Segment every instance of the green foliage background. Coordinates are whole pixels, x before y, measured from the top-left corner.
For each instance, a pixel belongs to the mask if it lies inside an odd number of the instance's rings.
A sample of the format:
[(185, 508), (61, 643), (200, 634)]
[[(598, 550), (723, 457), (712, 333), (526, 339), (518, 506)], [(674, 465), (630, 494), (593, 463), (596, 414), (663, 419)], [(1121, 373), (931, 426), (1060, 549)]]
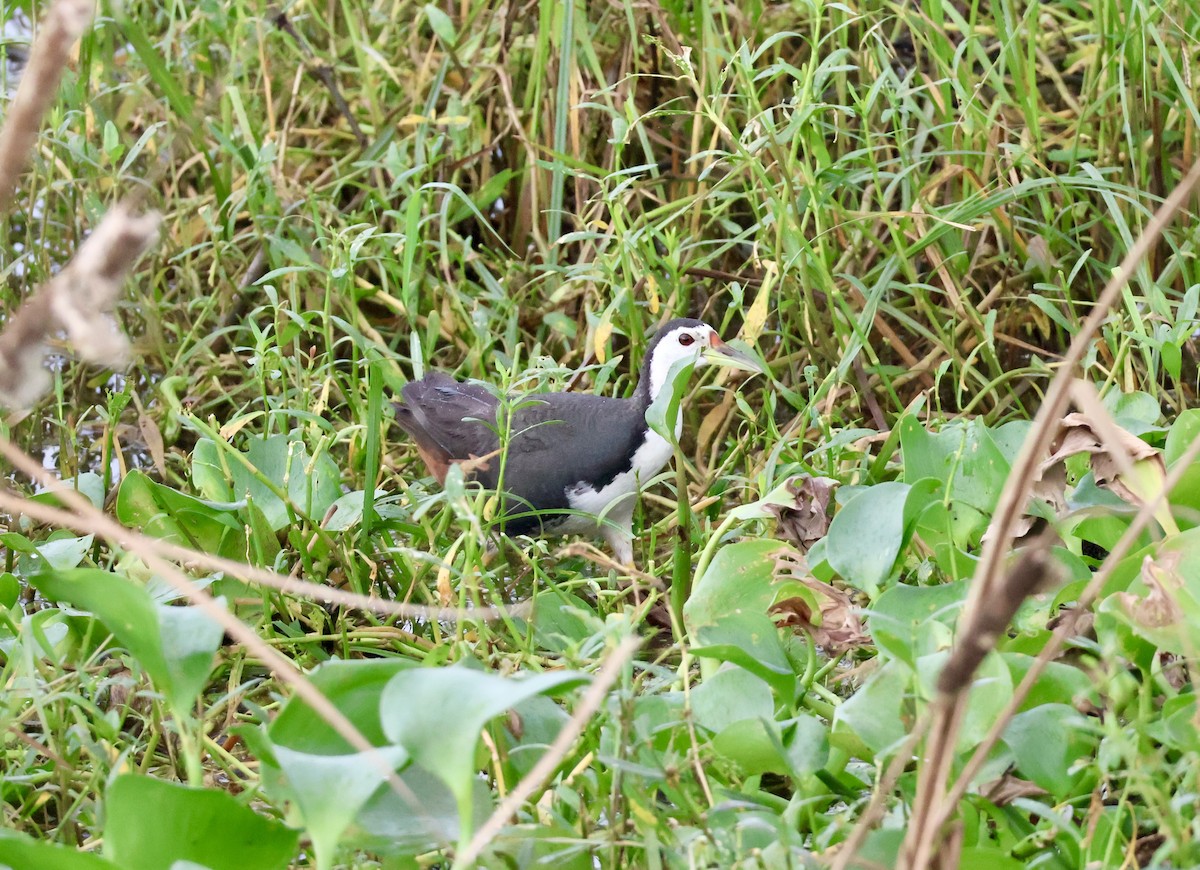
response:
[[(398, 600), (461, 607), (532, 602), (534, 617), (464, 622), (394, 620), (269, 592), (227, 576), (199, 576), (244, 622), (301, 666), (386, 659), (388, 671), (323, 671), (326, 691), (369, 700), (354, 718), (418, 787), (436, 823), (402, 831), (379, 820), (404, 814), (369, 763), (356, 768), (360, 803), (296, 771), (349, 770), (337, 741), (300, 740), (305, 713), (270, 672), (229, 644), (198, 679), (193, 649), (172, 650), (168, 597), (144, 564), (98, 539), (12, 520), (3, 537), (0, 709), (4, 828), (74, 848), (96, 842), (118, 867), (152, 866), (166, 854), (222, 867), (211, 853), (137, 852), (139, 810), (176, 797), (118, 777), (127, 772), (232, 793), (229, 820), (248, 807), (295, 827), (313, 848), (289, 853), (294, 866), (442, 865), (549, 743), (581, 695), (575, 683), (486, 684), (486, 740), (455, 743), (455, 773), (420, 755), (401, 699), (411, 666), (445, 668), (447, 693), (484, 675), (595, 672), (624, 637), (646, 633), (651, 605), (676, 612), (673, 626), (637, 653), (552, 779), (549, 792), (489, 847), (485, 864), (796, 866), (846, 841), (890, 756), (925, 706), (1006, 472), (1062, 351), (1151, 214), (1196, 159), (1200, 8), (1188, 0), (786, 3), (294, 2), (205, 1), (104, 4), (41, 136), (17, 209), (0, 223), (4, 311), (53, 274), (113, 201), (136, 192), (165, 214), (163, 243), (145, 259), (118, 316), (136, 342), (136, 365), (121, 376), (64, 363), (51, 395), (30, 415), (5, 417), (2, 432), (132, 528), (261, 567)], [(440, 492), (387, 423), (386, 401), (411, 375), (434, 367), (519, 390), (563, 387), (627, 394), (652, 325), (672, 314), (696, 315), (756, 346), (772, 373), (728, 393), (694, 385), (676, 468), (642, 502), (638, 566), (672, 588), (639, 605), (610, 572), (550, 540), (510, 548), (489, 564), (479, 533), (487, 499), (457, 485)], [(1021, 710), (986, 768), (1039, 786), (1013, 804), (974, 792), (960, 803), (965, 866), (1185, 866), (1195, 862), (1193, 628), (1151, 632), (1121, 593), (1149, 594), (1140, 558), (1164, 556), (1150, 534), (1096, 606), (1095, 621)], [(1194, 432), (1197, 213), (1193, 202), (1140, 268), (1089, 351), (1084, 369), (1121, 425), (1177, 462)], [(868, 640), (839, 663), (801, 631), (771, 626), (765, 610), (787, 590), (821, 606), (776, 564), (775, 525), (763, 499), (800, 472), (837, 480), (840, 517), (801, 573), (845, 591), (866, 614)], [(1064, 586), (1027, 607), (982, 671), (963, 757), (1131, 518), (1078, 459), (1069, 471), (1074, 514), (1061, 524)], [(1189, 616), (1196, 480), (1188, 476), (1172, 498), (1180, 608)], [(914, 769), (886, 797), (888, 813), (863, 854), (889, 866), (913, 796)], [(105, 574), (140, 616), (79, 596)], [(282, 824), (264, 834), (263, 867), (292, 846)], [(321, 794), (346, 810), (345, 827), (318, 827)]]

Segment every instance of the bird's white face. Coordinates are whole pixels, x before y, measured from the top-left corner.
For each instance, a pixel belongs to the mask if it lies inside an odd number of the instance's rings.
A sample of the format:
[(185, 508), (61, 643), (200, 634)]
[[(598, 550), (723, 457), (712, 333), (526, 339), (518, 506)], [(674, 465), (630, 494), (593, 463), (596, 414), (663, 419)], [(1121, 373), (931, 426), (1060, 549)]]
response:
[(726, 346), (714, 329), (706, 324), (696, 326), (675, 328), (661, 338), (655, 348), (649, 374), (650, 380), (650, 395), (652, 400), (666, 384), (668, 376), (673, 365), (681, 360), (690, 360), (697, 367), (706, 366), (710, 361), (704, 352)]

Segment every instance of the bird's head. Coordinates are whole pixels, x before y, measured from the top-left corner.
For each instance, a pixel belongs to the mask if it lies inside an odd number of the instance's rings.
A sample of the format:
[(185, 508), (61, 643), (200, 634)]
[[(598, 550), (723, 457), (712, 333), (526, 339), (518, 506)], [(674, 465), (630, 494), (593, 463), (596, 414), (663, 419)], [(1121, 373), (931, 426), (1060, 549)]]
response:
[(732, 367), (759, 373), (763, 372), (761, 365), (750, 356), (723, 341), (712, 326), (700, 320), (681, 318), (669, 322), (660, 328), (650, 343), (644, 365), (643, 376), (649, 386), (649, 399), (653, 400), (668, 383), (672, 369), (677, 363), (690, 362), (697, 368), (712, 364)]

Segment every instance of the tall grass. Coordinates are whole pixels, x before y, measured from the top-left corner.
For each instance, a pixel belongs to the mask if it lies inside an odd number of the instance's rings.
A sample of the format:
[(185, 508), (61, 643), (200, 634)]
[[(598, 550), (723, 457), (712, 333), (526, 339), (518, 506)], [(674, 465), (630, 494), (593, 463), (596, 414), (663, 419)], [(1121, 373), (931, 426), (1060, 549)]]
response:
[[(1197, 157), (1200, 8), (1189, 0), (795, 3), (415, 3), (399, 0), (283, 4), (133, 1), (108, 8), (82, 42), (12, 211), (0, 225), (0, 306), (7, 312), (58, 269), (110, 202), (135, 191), (164, 213), (163, 243), (145, 262), (118, 314), (136, 342), (136, 364), (120, 378), (65, 361), (55, 372), (55, 392), (31, 417), (0, 420), (4, 433), (65, 477), (98, 470), (108, 483), (137, 464), (179, 491), (196, 492), (195, 444), (298, 431), (311, 456), (333, 457), (346, 489), (372, 492), (359, 533), (340, 536), (300, 513), (253, 562), (355, 590), (420, 603), (477, 607), (531, 597), (543, 623), (513, 619), (471, 627), (393, 620), (263, 593), (243, 614), (261, 636), (306, 668), (334, 657), (407, 656), (431, 664), (470, 659), (499, 670), (590, 666), (602, 651), (607, 625), (635, 607), (610, 571), (553, 541), (536, 541), (488, 562), (479, 535), (485, 501), (466, 488), (434, 488), (412, 449), (387, 428), (386, 401), (412, 375), (435, 368), (508, 386), (533, 369), (540, 384), (627, 395), (654, 325), (672, 314), (691, 314), (756, 343), (772, 371), (728, 399), (702, 385), (689, 394), (680, 473), (662, 479), (639, 511), (638, 565), (661, 582), (711, 543), (726, 514), (804, 470), (858, 485), (897, 477), (895, 422), (910, 408), (928, 422), (975, 416), (992, 425), (1032, 417), (1063, 350), (1151, 214)], [(699, 749), (676, 735), (664, 750), (641, 703), (689, 672), (691, 659), (666, 633), (664, 650), (641, 653), (584, 739), (612, 765), (585, 771), (549, 803), (607, 867), (649, 863), (665, 839), (722, 863), (744, 844), (718, 841), (720, 798), (679, 774), (700, 766)], [(7, 804), (8, 825), (70, 843), (92, 835), (104, 778), (124, 765), (165, 774), (180, 767), (161, 706), (134, 705), (135, 726), (87, 700), (127, 690), (132, 678), (99, 653), (68, 672), (44, 661), (7, 659), (6, 676), (32, 686), (7, 700), (0, 722), (29, 724), (62, 764), (20, 760), (21, 774), (52, 797)], [(1198, 219), (1194, 203), (1136, 275), (1085, 362), (1085, 375), (1104, 388), (1144, 392), (1169, 416), (1195, 404)], [(755, 800), (782, 815), (814, 852), (840, 842), (860, 805), (844, 774), (813, 803), (756, 778)], [(211, 731), (265, 717), (278, 701), (272, 675), (231, 649), (207, 709)], [(252, 763), (228, 745), (207, 738), (211, 775), (253, 783)], [(808, 647), (818, 707), (850, 692)], [(623, 781), (661, 763), (655, 791), (640, 796)], [(1163, 792), (1147, 811), (1168, 828), (1172, 795)], [(110, 568), (120, 556), (96, 545), (88, 560)], [(1128, 790), (1146, 793), (1152, 776), (1138, 771)]]

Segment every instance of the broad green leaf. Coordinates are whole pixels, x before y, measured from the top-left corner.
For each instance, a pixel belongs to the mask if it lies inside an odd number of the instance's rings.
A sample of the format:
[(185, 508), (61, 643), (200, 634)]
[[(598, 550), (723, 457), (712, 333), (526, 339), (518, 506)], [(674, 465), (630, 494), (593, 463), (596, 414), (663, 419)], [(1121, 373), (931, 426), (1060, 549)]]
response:
[(1025, 870), (1028, 865), (1023, 861), (1013, 858), (1008, 851), (994, 846), (976, 846), (962, 849), (958, 866), (972, 870)]
[(1200, 435), (1200, 408), (1191, 408), (1183, 411), (1174, 419), (1167, 434), (1163, 452), (1163, 458), (1168, 468), (1175, 464)]
[(21, 585), (19, 580), (16, 575), (10, 572), (0, 573), (0, 608), (8, 609), (13, 607), (17, 604), (21, 590)]
[[(64, 479), (60, 482), (69, 489), (73, 490), (83, 496), (95, 507), (99, 509), (103, 507), (105, 499), (103, 480), (97, 473), (88, 471), (74, 477)], [(54, 492), (47, 490), (32, 496), (31, 500), (37, 503), (56, 505), (63, 503)]]
[[(419, 806), (415, 807), (407, 795), (402, 797), (386, 785), (379, 788), (358, 814), (353, 825), (342, 839), (375, 852), (390, 855), (411, 855), (452, 845), (469, 823), (461, 818), (456, 797), (439, 777), (418, 765), (410, 765), (398, 775), (410, 794), (419, 796)], [(480, 778), (471, 781), (469, 818), (478, 820), (486, 817), (493, 807), (493, 797), (487, 783)]]
[[(295, 751), (283, 746), (274, 746), (273, 755), (287, 784), (288, 797), (296, 804), (305, 830), (312, 840), (318, 867), (327, 870), (333, 865), (339, 841), (371, 797), (386, 783), (386, 773), (404, 765), (408, 754), (399, 746), (383, 747), (373, 753), (364, 752), (347, 755), (319, 755)], [(413, 795), (413, 812), (420, 815), (422, 799)]]
[(1147, 732), (1165, 746), (1190, 753), (1200, 753), (1200, 732), (1196, 730), (1197, 700), (1195, 694), (1180, 694), (1163, 702), (1159, 718), (1155, 721), (1148, 723)]
[(79, 537), (63, 536), (49, 539), (32, 544), (32, 550), (23, 554), (17, 562), (15, 573), (27, 577), (48, 570), (64, 570), (76, 568), (86, 557), (94, 542), (93, 534)]
[(677, 441), (678, 436), (676, 429), (679, 420), (680, 404), (685, 393), (695, 364), (693, 359), (679, 359), (672, 364), (668, 372), (666, 383), (670, 385), (670, 389), (662, 389), (647, 410), (645, 416), (648, 427), (673, 445)]
[[(332, 531), (346, 531), (362, 522), (366, 492), (357, 490), (339, 497), (332, 505), (323, 521), (323, 528)], [(386, 495), (386, 491), (381, 489), (375, 491), (375, 498), (380, 498)]]
[(827, 727), (815, 718), (805, 715), (801, 715), (788, 722), (780, 723), (784, 736), (785, 750), (793, 775), (806, 775), (821, 770), (827, 763), (829, 755), (829, 732)]
[(941, 482), (951, 503), (961, 501), (990, 516), (1006, 482), (1012, 461), (999, 447), (987, 427), (978, 419), (947, 424), (939, 432), (929, 432), (914, 415), (906, 415), (899, 423), (904, 461), (904, 481), (910, 483), (926, 478), (933, 478)]
[[(1054, 703), (1074, 705), (1078, 702), (1086, 701), (1099, 705), (1100, 700), (1095, 682), (1083, 669), (1059, 662), (1049, 662), (1034, 684), (1019, 710), (1023, 711), (1043, 704)], [(1010, 652), (1000, 652), (1000, 657), (1010, 671), (1014, 687), (1022, 681), (1035, 661), (1033, 656)]]
[(245, 526), (230, 507), (203, 501), (153, 481), (142, 472), (132, 471), (124, 478), (118, 491), (116, 506), (117, 519), (124, 525), (139, 529), (146, 534), (207, 553), (233, 558), (245, 556)]
[(60, 610), (48, 608), (21, 618), (16, 632), (12, 635), (0, 630), (0, 652), (5, 658), (13, 656), (23, 643), (32, 646), (30, 653), (36, 658), (44, 658), (60, 667), (68, 665), (76, 643), (72, 633), (69, 617)]
[(714, 750), (740, 767), (744, 775), (755, 775), (768, 772), (790, 773), (790, 765), (782, 747), (777, 726), (773, 721), (760, 719), (740, 719), (727, 726), (713, 738)]
[(1104, 405), (1112, 415), (1114, 422), (1132, 434), (1139, 436), (1158, 429), (1158, 423), (1162, 415), (1162, 409), (1158, 399), (1143, 391), (1135, 391), (1124, 393), (1118, 390), (1107, 391), (1102, 399)]
[(897, 559), (905, 542), (905, 507), (911, 488), (907, 483), (888, 482), (865, 488), (851, 497), (833, 518), (826, 539), (825, 558), (846, 582), (874, 597), (880, 587), (891, 575)]
[(893, 656), (914, 667), (919, 657), (949, 647), (952, 640), (952, 629), (957, 620), (969, 589), (967, 580), (921, 588), (899, 583), (882, 593), (868, 611), (868, 628), (877, 645)]
[[(1179, 482), (1172, 490), (1169, 497), (1175, 519), (1184, 528), (1195, 527), (1200, 520), (1200, 462), (1195, 462), (1185, 470)], [(1164, 459), (1169, 469), (1175, 471), (1173, 467), (1187, 449), (1200, 435), (1200, 409), (1188, 409), (1179, 414), (1168, 432), (1164, 449)]]
[(776, 556), (786, 550), (778, 541), (756, 539), (729, 544), (720, 548), (693, 589), (683, 609), (684, 620), (690, 632), (694, 632), (701, 627), (714, 624), (728, 614), (742, 612), (765, 614), (773, 601), (775, 593), (774, 582)]
[[(1098, 742), (1088, 718), (1066, 704), (1046, 704), (1014, 716), (1001, 737), (1015, 757), (1020, 774), (1061, 799), (1077, 792), (1076, 787), (1082, 777), (1095, 775), (1092, 759)], [(1081, 762), (1091, 771), (1072, 770)]]
[(292, 696), (266, 730), (243, 730), (243, 734), (261, 760), (263, 789), (277, 802), (292, 801), (313, 838), (319, 864), (327, 867), (339, 843), (353, 842), (356, 846), (393, 854), (404, 850), (437, 848), (453, 842), (459, 833), (460, 822), (456, 804), (446, 787), (422, 770), (410, 767), (398, 775), (411, 792), (421, 796), (418, 807), (384, 783), (377, 759), (396, 769), (408, 759), (403, 747), (387, 744), (379, 709), (384, 689), (393, 677), (418, 665), (406, 659), (328, 661), (309, 675), (312, 683), (381, 753), (375, 758), (357, 752), (300, 697)]
[(292, 522), (288, 505), (276, 494), (276, 490), (286, 493), (292, 506), (306, 516), (317, 521), (321, 520), (327, 509), (341, 496), (340, 471), (327, 452), (311, 458), (297, 431), (289, 434), (249, 439), (243, 459), (223, 453), (227, 448), (203, 439), (198, 444), (193, 460), (193, 477), (207, 497), (225, 501), (247, 499), (262, 511), (272, 529), (278, 531)]
[(222, 454), (221, 450), (215, 442), (207, 438), (200, 438), (193, 449), (191, 460), (191, 468), (192, 482), (204, 497), (210, 501), (222, 503), (232, 502), (234, 498), (233, 490), (230, 484), (230, 475), (228, 470), (231, 458)]
[(569, 714), (549, 696), (535, 695), (515, 707), (511, 714), (520, 725), (515, 729), (504, 729), (499, 736), (507, 747), (507, 759), (518, 776), (525, 776), (544, 754), (546, 749), (551, 745), (570, 718)]
[[(387, 745), (380, 714), (380, 704), (385, 686), (397, 674), (418, 666), (405, 658), (327, 661), (309, 675), (310, 682), (375, 746)], [(350, 754), (355, 751), (329, 724), (300, 697), (292, 696), (267, 728), (267, 736), (272, 744), (301, 752), (333, 756)]]
[(442, 10), (433, 4), (426, 4), (423, 8), (431, 28), (447, 49), (453, 48), (457, 42), (457, 37), (452, 19)]
[(717, 659), (738, 665), (766, 681), (778, 692), (783, 700), (790, 702), (795, 694), (796, 681), (793, 669), (780, 641), (779, 630), (771, 619), (764, 614), (744, 611), (734, 611), (711, 624), (700, 627), (694, 632), (692, 654), (700, 657)]
[[(987, 655), (974, 674), (963, 718), (959, 729), (956, 747), (959, 752), (966, 752), (978, 745), (1005, 709), (1013, 696), (1013, 682), (1011, 672), (997, 654)], [(917, 671), (923, 694), (930, 699), (934, 696), (936, 683), (950, 651), (943, 651), (920, 657), (917, 662)]]
[(462, 837), (468, 836), (472, 826), (472, 782), (475, 777), (475, 751), (483, 728), (488, 721), (532, 696), (584, 682), (587, 676), (570, 672), (548, 672), (520, 678), (504, 678), (454, 665), (442, 668), (416, 668), (396, 674), (384, 689), (380, 710), (384, 732), (389, 740), (404, 747), (414, 761), (440, 778), (456, 797), (462, 822)]
[(156, 605), (142, 586), (118, 574), (97, 569), (75, 569), (38, 574), (29, 580), (45, 595), (53, 600), (64, 601), (94, 614), (136, 659), (176, 712), (190, 711), (208, 679), (215, 654), (223, 635), (222, 627), (194, 607), (175, 607)]
[(35, 840), (25, 834), (12, 830), (0, 828), (0, 868), (48, 870), (127, 870), (91, 852), (85, 852), (55, 843)]
[(905, 738), (911, 724), (907, 710), (911, 689), (911, 671), (898, 661), (893, 660), (886, 663), (853, 695), (837, 708), (834, 720), (834, 734), (841, 728), (848, 728), (876, 755), (883, 754)]
[(257, 813), (223, 791), (192, 788), (138, 775), (118, 776), (105, 793), (104, 853), (125, 870), (170, 870), (182, 861), (214, 870), (286, 870), (295, 855), (299, 833)]
[(774, 719), (774, 703), (770, 689), (763, 680), (741, 667), (725, 666), (693, 689), (690, 694), (692, 715), (698, 725), (713, 732), (719, 732), (735, 722), (745, 719)]

